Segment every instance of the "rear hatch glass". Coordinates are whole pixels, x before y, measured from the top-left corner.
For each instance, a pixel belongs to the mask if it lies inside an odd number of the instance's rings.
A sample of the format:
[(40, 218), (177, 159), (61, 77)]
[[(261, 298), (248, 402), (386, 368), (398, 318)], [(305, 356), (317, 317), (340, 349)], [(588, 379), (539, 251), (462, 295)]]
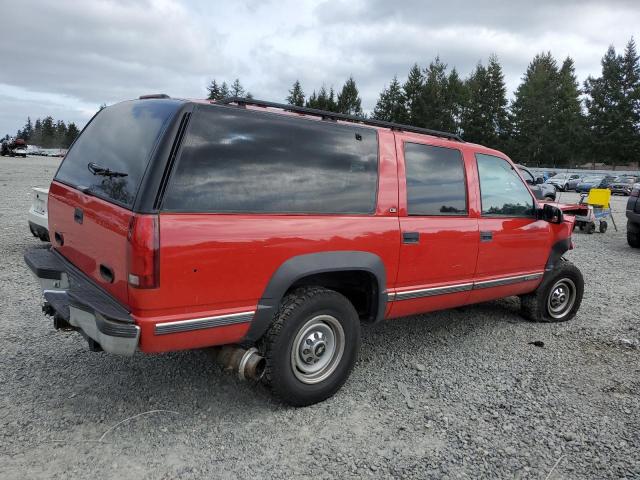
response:
[(182, 102), (169, 99), (154, 99), (123, 102), (104, 109), (97, 114), (87, 126), (67, 154), (56, 175), (55, 180), (79, 189), (128, 209), (132, 208), (142, 179), (154, 147), (164, 129), (178, 109)]
[[(180, 107), (182, 101), (155, 99), (120, 103), (103, 110), (96, 115), (76, 141), (63, 161), (50, 188), (48, 199), (49, 225), (54, 248), (89, 277), (124, 304), (128, 301), (127, 261), (128, 229), (133, 215), (132, 208), (145, 171), (155, 146), (167, 125)], [(58, 242), (56, 235), (64, 240)]]

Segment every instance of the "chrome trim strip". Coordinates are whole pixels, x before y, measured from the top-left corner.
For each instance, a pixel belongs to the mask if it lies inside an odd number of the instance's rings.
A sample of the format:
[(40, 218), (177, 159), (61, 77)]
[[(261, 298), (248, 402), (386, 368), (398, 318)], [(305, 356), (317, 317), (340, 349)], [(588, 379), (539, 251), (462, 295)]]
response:
[(396, 292), (395, 297), (395, 301), (405, 300), (425, 297), (439, 295), (468, 291), (472, 289), (474, 283), (467, 283), (463, 284), (453, 285), (448, 286), (436, 287), (416, 290)]
[(479, 289), (489, 288), (508, 285), (521, 282), (536, 280), (543, 276), (543, 272), (529, 274), (476, 282), (429, 288), (423, 289), (398, 292), (388, 292), (388, 302), (406, 300), (461, 292)]
[(234, 324), (250, 322), (254, 315), (255, 311), (247, 311), (238, 313), (225, 315), (199, 318), (161, 323), (155, 325), (155, 335), (162, 335), (189, 331), (212, 328)]
[(536, 280), (542, 277), (544, 273), (537, 273), (533, 274), (529, 274), (510, 277), (506, 277), (498, 279), (476, 282), (474, 283), (473, 289), (481, 289), (502, 286), (528, 281)]

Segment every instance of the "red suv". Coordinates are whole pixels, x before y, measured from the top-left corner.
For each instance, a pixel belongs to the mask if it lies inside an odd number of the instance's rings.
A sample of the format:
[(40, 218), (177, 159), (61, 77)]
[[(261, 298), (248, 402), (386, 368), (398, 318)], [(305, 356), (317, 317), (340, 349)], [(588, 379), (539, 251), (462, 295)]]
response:
[(569, 320), (578, 312), (584, 290), (581, 272), (561, 256), (572, 247), (571, 234), (577, 206), (539, 205), (510, 159), (498, 151), (462, 141), (457, 135), (286, 105), (236, 98), (220, 103), (180, 100), (157, 94), (103, 109), (91, 120), (63, 160), (50, 187), (48, 205), (51, 249), (35, 248), (24, 257), (44, 289), (44, 312), (54, 316), (54, 327), (79, 330), (93, 349), (129, 355), (138, 350), (148, 353), (217, 346), (217, 359), (246, 376), (262, 379), (281, 400), (294, 405), (309, 405), (333, 395), (347, 379), (358, 357), (361, 324), (519, 295), (526, 319), (550, 322)]

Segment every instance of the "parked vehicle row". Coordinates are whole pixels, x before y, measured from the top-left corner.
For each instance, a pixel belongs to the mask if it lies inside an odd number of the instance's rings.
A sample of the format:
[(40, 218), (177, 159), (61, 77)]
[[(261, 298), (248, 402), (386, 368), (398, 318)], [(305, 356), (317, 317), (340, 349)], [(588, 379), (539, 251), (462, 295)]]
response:
[[(94, 116), (65, 157), (49, 189), (47, 212), (52, 249), (36, 248), (25, 253), (25, 261), (38, 278), (46, 301), (44, 311), (54, 317), (54, 327), (80, 331), (94, 350), (129, 355), (138, 350), (149, 353), (218, 346), (216, 357), (243, 377), (260, 379), (283, 401), (301, 407), (326, 399), (341, 388), (355, 365), (359, 350), (361, 324), (519, 295), (524, 318), (553, 323), (575, 317), (585, 288), (581, 272), (562, 255), (573, 246), (571, 236), (576, 215), (586, 207), (538, 202), (514, 162), (499, 151), (462, 141), (457, 135), (286, 105), (236, 98), (219, 102), (178, 100), (159, 95), (109, 106)], [(532, 175), (528, 182), (542, 186)]]
[(27, 144), (24, 139), (18, 138), (13, 138), (11, 139), (2, 141), (0, 144), (0, 155), (5, 156), (12, 156), (27, 157)]

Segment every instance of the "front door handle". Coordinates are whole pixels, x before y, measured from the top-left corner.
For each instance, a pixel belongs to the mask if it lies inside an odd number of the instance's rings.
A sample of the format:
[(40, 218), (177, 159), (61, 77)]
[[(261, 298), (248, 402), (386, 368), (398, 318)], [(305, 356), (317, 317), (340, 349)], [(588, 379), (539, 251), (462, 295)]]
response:
[(480, 238), (481, 242), (489, 242), (493, 240), (493, 233), (490, 231), (480, 231)]
[(403, 243), (408, 244), (415, 244), (419, 243), (419, 232), (403, 232), (402, 235), (402, 239)]

